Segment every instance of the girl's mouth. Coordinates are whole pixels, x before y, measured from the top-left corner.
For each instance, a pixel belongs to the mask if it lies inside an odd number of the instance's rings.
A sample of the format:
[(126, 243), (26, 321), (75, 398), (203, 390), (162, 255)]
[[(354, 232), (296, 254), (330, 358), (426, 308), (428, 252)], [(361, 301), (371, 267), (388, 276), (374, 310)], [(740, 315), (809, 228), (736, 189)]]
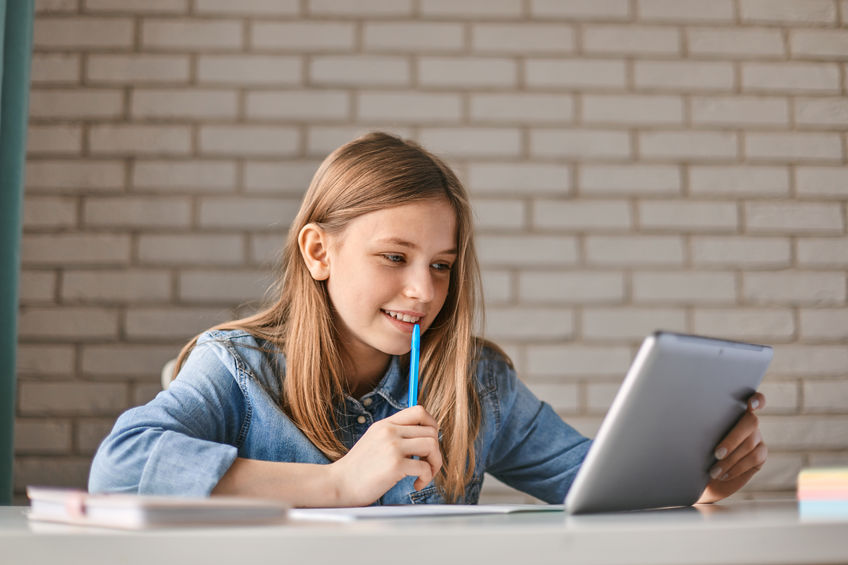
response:
[(381, 309), (382, 312), (388, 316), (396, 320), (403, 322), (412, 323), (412, 324), (417, 323), (423, 318), (418, 316), (413, 316), (399, 312), (389, 310)]

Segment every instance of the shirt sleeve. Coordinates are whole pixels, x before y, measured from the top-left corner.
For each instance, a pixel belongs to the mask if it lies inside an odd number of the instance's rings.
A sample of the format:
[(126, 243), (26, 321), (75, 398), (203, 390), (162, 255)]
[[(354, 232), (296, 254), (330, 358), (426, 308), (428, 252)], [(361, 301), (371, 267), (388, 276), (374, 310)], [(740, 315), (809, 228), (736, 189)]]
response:
[(539, 400), (518, 378), (513, 368), (502, 358), (488, 361), (491, 365), (487, 368), (496, 390), (486, 397), (486, 401), (494, 403), (495, 436), (486, 461), (488, 472), (506, 484), (552, 504), (562, 504), (592, 442), (565, 422), (548, 404)]
[(207, 341), (196, 346), (171, 386), (146, 405), (130, 409), (119, 417), (110, 433), (100, 445), (92, 463), (89, 479), (89, 492), (124, 492), (144, 494), (171, 494), (187, 496), (208, 496), (236, 458), (238, 441), (244, 434), (246, 407), (245, 396), (238, 383), (238, 360), (222, 342)]

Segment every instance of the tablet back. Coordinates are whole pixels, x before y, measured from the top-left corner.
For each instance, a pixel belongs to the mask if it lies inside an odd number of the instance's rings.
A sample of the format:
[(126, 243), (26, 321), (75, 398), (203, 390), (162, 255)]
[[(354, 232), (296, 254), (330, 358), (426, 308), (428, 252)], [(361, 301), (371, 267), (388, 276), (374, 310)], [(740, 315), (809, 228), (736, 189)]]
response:
[(713, 455), (715, 447), (745, 412), (747, 399), (758, 387), (772, 358), (772, 347), (666, 332), (658, 332), (645, 339), (624, 380), (565, 500), (566, 510), (573, 513), (629, 510), (689, 505), (696, 502), (709, 480), (709, 470), (716, 461)]

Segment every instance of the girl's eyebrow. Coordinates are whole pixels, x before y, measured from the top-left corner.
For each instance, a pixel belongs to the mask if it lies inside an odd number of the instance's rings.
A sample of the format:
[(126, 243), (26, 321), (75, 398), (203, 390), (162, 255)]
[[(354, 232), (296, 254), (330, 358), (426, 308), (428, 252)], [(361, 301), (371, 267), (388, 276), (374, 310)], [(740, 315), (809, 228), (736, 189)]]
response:
[[(396, 245), (418, 250), (419, 246), (414, 243), (407, 241), (403, 239), (391, 237), (387, 238), (378, 239), (377, 242), (380, 243)], [(455, 248), (450, 249), (442, 251), (437, 253), (437, 255), (456, 255), (458, 254)]]

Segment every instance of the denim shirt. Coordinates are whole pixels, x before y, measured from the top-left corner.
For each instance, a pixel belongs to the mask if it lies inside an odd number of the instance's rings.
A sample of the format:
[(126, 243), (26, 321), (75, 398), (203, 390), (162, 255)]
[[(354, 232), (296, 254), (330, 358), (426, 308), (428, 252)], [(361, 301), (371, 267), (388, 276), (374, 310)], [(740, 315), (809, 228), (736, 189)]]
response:
[[(147, 404), (129, 410), (118, 418), (111, 433), (103, 440), (93, 460), (89, 481), (89, 491), (208, 496), (237, 457), (272, 461), (328, 464), (328, 458), (299, 430), (280, 407), (281, 383), (278, 372), (285, 369), (285, 360), (280, 353), (269, 353), (267, 344), (242, 331), (210, 331), (203, 334), (171, 386)], [(481, 425), (476, 442), (477, 455), (473, 477), (465, 489), (463, 503), (476, 504), (486, 471), (506, 484), (552, 504), (562, 502), (591, 443), (561, 419), (549, 405), (537, 399), (519, 379), (505, 359), (491, 349), (484, 349), (475, 369), (476, 383), (481, 406)], [(395, 356), (377, 387), (360, 398), (345, 397), (345, 406), (336, 410), (341, 426), (338, 437), (348, 448), (361, 438), (371, 424), (407, 408), (408, 380)], [(417, 491), (412, 487), (415, 477), (405, 477), (381, 497), (376, 504), (445, 503), (434, 482)]]

